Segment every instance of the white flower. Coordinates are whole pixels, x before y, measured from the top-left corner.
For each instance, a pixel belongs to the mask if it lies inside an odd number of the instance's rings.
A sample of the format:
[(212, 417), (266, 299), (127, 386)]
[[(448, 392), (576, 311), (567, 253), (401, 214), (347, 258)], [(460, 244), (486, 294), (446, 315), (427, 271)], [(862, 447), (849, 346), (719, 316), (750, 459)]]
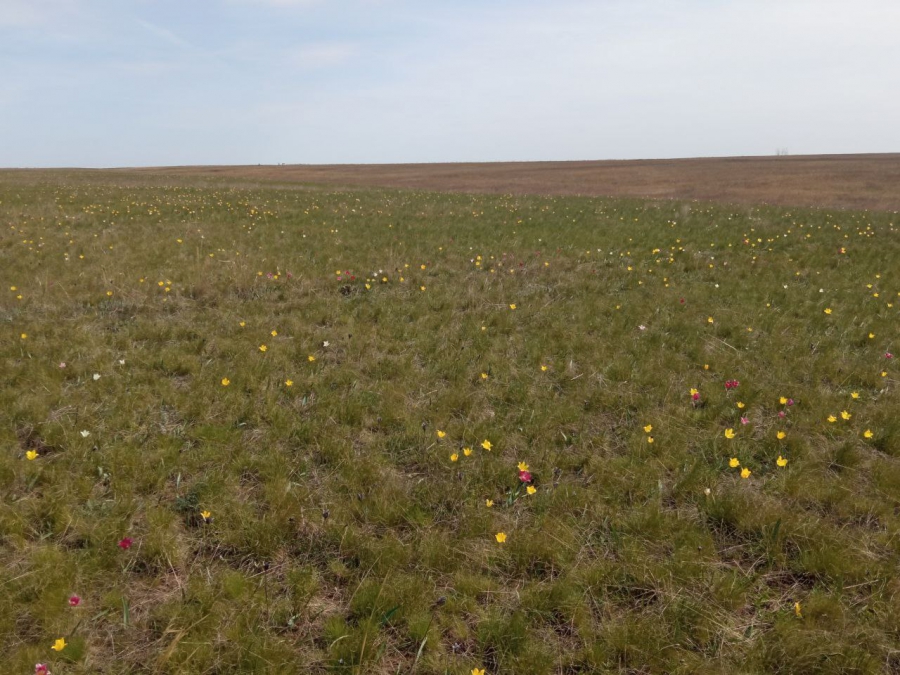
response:
[(646, 330), (646, 326), (642, 324), (638, 326), (639, 330), (643, 331)]
[(120, 359), (119, 362), (120, 365), (124, 365), (125, 364), (125, 360), (124, 359)]
[(83, 438), (86, 438), (90, 436), (90, 432), (86, 430), (82, 430), (80, 433)]
[(329, 341), (325, 340), (327, 341), (323, 341), (323, 347), (327, 348), (327, 347), (331, 346), (330, 345)]
[(96, 381), (100, 379), (101, 377), (102, 376), (98, 373), (95, 373), (93, 376), (93, 380)]

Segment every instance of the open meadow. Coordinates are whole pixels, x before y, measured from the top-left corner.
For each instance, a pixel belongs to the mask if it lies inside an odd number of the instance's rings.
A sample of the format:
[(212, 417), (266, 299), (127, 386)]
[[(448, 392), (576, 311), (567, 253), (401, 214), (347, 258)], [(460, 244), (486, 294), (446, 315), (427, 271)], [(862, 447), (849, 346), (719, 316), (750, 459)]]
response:
[(372, 187), (455, 192), (558, 196), (583, 196), (694, 200), (735, 203), (756, 206), (764, 204), (883, 211), (900, 211), (900, 153), (849, 155), (714, 157), (683, 159), (397, 164), (335, 165), (252, 165), (157, 167), (138, 169), (141, 175), (163, 176), (169, 181), (209, 177), (221, 180), (324, 185), (335, 188)]
[(631, 199), (317, 188), (193, 176), (74, 172), (0, 172), (0, 655), (0, 673), (27, 675), (42, 663), (50, 673), (562, 675), (581, 673), (900, 673), (900, 400), (897, 395), (900, 303), (900, 214)]

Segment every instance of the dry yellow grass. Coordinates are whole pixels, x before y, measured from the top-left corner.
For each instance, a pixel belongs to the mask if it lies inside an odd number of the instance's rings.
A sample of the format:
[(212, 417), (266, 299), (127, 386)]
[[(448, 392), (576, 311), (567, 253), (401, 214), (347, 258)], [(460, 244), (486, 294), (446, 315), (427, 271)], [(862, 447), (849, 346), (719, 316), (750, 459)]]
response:
[(202, 176), (239, 180), (363, 187), (384, 187), (461, 192), (515, 194), (609, 196), (688, 200), (889, 211), (900, 210), (900, 154), (874, 154), (866, 155), (837, 155), (682, 159), (666, 160), (429, 164), (358, 165), (291, 165), (164, 167), (139, 170), (144, 173), (183, 178)]

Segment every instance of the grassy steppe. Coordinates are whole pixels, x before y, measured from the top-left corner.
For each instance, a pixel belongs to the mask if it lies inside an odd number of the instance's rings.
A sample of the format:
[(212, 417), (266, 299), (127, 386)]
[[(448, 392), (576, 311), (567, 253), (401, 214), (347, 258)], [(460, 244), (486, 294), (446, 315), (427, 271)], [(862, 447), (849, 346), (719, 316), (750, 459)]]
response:
[(490, 673), (899, 673), (900, 427), (895, 350), (900, 302), (900, 222), (891, 214), (618, 200), (370, 191), (337, 192), (72, 173), (34, 176), (5, 173), (0, 184), (0, 566), (0, 645), (4, 673), (29, 673), (45, 662), (54, 675), (82, 673)]

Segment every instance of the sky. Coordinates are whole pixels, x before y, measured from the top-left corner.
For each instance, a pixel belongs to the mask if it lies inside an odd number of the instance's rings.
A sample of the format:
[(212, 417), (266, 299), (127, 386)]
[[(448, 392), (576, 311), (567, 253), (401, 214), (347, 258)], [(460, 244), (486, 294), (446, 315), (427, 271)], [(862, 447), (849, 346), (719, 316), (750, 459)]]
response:
[(0, 166), (137, 166), (203, 164), (362, 163), (624, 159), (679, 157), (790, 154), (900, 152), (900, 3), (895, 0), (365, 0), (0, 0)]

